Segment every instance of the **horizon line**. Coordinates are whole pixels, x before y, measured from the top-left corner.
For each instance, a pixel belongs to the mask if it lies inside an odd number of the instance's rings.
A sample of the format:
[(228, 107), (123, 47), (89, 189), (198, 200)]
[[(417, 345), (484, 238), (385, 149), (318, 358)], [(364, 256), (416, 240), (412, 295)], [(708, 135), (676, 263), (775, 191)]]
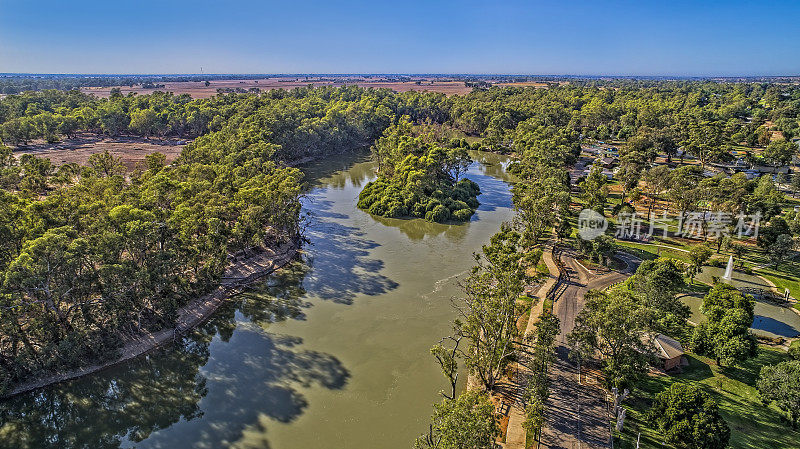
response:
[(151, 77), (182, 76), (193, 77), (216, 76), (249, 76), (272, 77), (315, 76), (455, 76), (463, 77), (468, 76), (489, 77), (493, 76), (504, 77), (568, 78), (586, 79), (607, 78), (692, 78), (700, 79), (719, 78), (800, 78), (800, 74), (770, 74), (738, 74), (734, 75), (712, 74), (697, 75), (681, 74), (552, 74), (516, 73), (495, 73), (487, 72), (483, 73), (457, 72), (448, 73), (424, 72), (411, 73), (397, 72), (309, 72), (287, 73), (228, 72), (212, 73), (118, 73), (82, 73), (72, 72), (56, 73), (34, 72), (0, 72), (0, 77), (29, 77), (40, 76), (57, 77)]

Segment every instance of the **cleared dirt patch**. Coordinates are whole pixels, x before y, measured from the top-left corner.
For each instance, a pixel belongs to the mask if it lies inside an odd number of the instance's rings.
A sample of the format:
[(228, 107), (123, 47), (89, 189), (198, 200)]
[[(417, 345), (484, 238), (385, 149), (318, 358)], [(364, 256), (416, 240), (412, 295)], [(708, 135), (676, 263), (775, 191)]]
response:
[(14, 148), (14, 155), (18, 157), (23, 154), (32, 154), (38, 157), (48, 158), (56, 165), (71, 163), (86, 165), (90, 155), (107, 151), (113, 156), (121, 159), (122, 163), (130, 170), (140, 167), (147, 155), (156, 152), (164, 153), (168, 163), (174, 161), (188, 141), (176, 139), (162, 139), (154, 138), (148, 139), (137, 137), (111, 137), (86, 134), (70, 139), (66, 139), (56, 144), (40, 143), (34, 143), (25, 147)]

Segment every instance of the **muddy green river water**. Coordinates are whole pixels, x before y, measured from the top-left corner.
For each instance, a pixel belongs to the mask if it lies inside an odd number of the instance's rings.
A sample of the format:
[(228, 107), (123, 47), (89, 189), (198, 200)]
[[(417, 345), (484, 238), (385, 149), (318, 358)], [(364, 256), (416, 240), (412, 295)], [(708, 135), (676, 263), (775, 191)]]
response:
[(432, 407), (445, 383), (428, 349), (448, 332), (454, 313), (449, 300), (457, 291), (456, 281), (473, 263), (471, 256), (512, 214), (504, 157), (480, 153), (467, 175), (481, 186), (480, 207), (470, 222), (462, 225), (442, 225), (413, 220), (377, 218), (355, 208), (360, 188), (375, 177), (373, 164), (363, 156), (335, 157), (306, 168), (310, 187), (303, 206), (309, 222), (303, 264), (296, 264), (221, 308), (206, 325), (181, 340), (152, 354), (92, 376), (22, 395), (0, 404), (0, 447), (29, 448), (201, 448), (346, 449), (409, 448), (418, 435), (426, 430)]

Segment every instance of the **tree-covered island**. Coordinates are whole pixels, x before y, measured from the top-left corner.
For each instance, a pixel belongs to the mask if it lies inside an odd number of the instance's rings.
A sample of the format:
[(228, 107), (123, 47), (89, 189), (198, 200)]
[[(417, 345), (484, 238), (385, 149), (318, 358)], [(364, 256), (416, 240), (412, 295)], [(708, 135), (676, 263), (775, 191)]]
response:
[(463, 139), (445, 143), (430, 134), (414, 135), (411, 122), (405, 118), (387, 129), (373, 148), (373, 156), (378, 165), (378, 179), (367, 184), (359, 196), (358, 207), (372, 214), (388, 217), (410, 217), (423, 218), (428, 221), (442, 223), (450, 221), (463, 222), (468, 221), (479, 205), (477, 198), (481, 190), (475, 182), (462, 177), (472, 161), (467, 151), (468, 145)]

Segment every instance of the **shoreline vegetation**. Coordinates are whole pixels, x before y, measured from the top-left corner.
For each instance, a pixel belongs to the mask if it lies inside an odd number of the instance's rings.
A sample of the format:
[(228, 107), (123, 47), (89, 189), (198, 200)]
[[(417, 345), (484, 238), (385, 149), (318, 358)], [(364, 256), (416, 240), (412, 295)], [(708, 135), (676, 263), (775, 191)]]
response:
[(212, 291), (193, 300), (177, 310), (176, 326), (154, 331), (127, 336), (119, 351), (120, 356), (110, 360), (85, 367), (29, 380), (18, 385), (0, 397), (4, 399), (38, 389), (87, 376), (126, 362), (151, 352), (167, 344), (174, 342), (176, 338), (191, 331), (209, 319), (226, 300), (243, 292), (246, 288), (295, 260), (300, 253), (300, 238), (274, 248), (257, 248), (254, 254), (244, 259), (232, 261), (228, 266), (219, 285)]
[[(373, 157), (378, 165), (378, 179), (367, 184), (359, 195), (358, 208), (375, 215), (391, 218), (421, 218), (427, 221), (439, 223), (468, 221), (479, 205), (477, 197), (480, 193), (480, 187), (472, 180), (460, 178), (472, 162), (467, 152), (470, 147), (465, 139), (453, 139), (446, 143), (443, 138), (435, 138), (432, 132), (426, 132), (425, 128), (416, 131), (408, 117), (403, 117), (398, 123), (389, 127), (373, 148)], [(421, 134), (412, 135), (415, 131)]]

